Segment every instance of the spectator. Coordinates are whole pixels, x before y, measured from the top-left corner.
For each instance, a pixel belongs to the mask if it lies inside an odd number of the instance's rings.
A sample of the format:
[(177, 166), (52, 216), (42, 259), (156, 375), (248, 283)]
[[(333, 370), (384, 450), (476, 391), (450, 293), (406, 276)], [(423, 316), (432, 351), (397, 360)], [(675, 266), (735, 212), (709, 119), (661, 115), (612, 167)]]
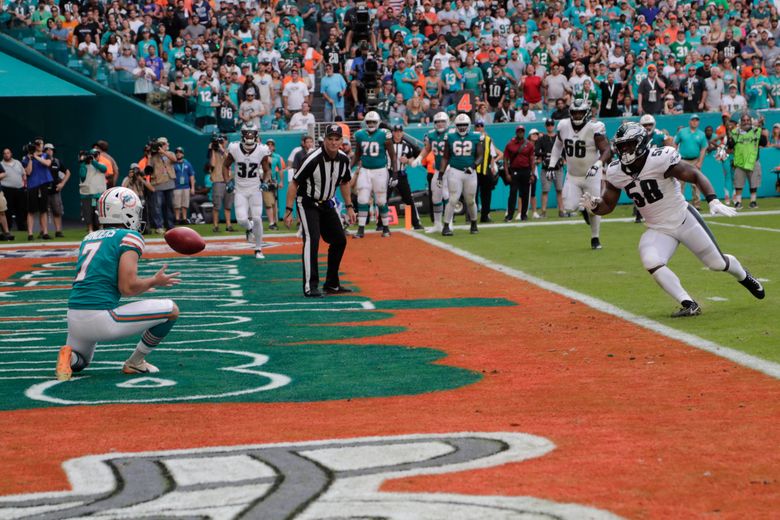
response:
[(151, 177), (151, 183), (154, 188), (155, 210), (152, 216), (152, 226), (156, 234), (163, 234), (163, 225), (167, 231), (175, 226), (173, 204), (176, 174), (173, 166), (177, 160), (176, 155), (170, 152), (167, 138), (160, 137), (150, 145), (150, 154), (149, 165), (152, 169)]
[(325, 75), (322, 79), (320, 89), (324, 99), (326, 100), (325, 106), (324, 121), (335, 121), (338, 116), (344, 121), (345, 115), (344, 93), (346, 93), (347, 83), (341, 74), (334, 71), (334, 65), (328, 62), (325, 66)]
[[(681, 129), (675, 136), (674, 143), (678, 148), (681, 158), (699, 170), (700, 170), (709, 144), (704, 133), (698, 129), (700, 120), (698, 114), (690, 116), (689, 127)], [(692, 194), (691, 203), (698, 211), (700, 208), (700, 194), (697, 186), (692, 183)], [(684, 194), (685, 187), (683, 183), (681, 190)]]
[(638, 111), (640, 115), (645, 113), (653, 115), (660, 113), (663, 105), (662, 97), (663, 91), (666, 87), (665, 83), (661, 78), (657, 76), (657, 67), (653, 64), (647, 65), (647, 76), (639, 83), (638, 94)]
[(38, 214), (40, 226), (39, 238), (46, 240), (52, 239), (48, 233), (48, 221), (47, 216), (49, 187), (53, 181), (50, 170), (51, 162), (49, 157), (43, 150), (44, 143), (42, 138), (36, 138), (21, 162), (24, 168), (27, 204), (27, 220), (28, 240), (34, 240), (34, 215)]
[(26, 193), (24, 189), (25, 175), (25, 169), (21, 162), (14, 158), (10, 148), (4, 148), (2, 160), (0, 163), (5, 175), (0, 181), (0, 188), (6, 199), (8, 207), (7, 216), (10, 228), (12, 223), (11, 218), (15, 221), (17, 231), (27, 231), (27, 206)]
[(157, 78), (153, 69), (147, 66), (145, 59), (139, 58), (137, 67), (132, 71), (135, 78), (134, 95), (138, 100), (145, 103), (149, 94), (154, 91)]
[(304, 102), (301, 106), (301, 111), (294, 114), (289, 122), (289, 130), (298, 130), (309, 131), (307, 130), (317, 122), (314, 116), (310, 111), (310, 107), (308, 102)]
[(282, 95), (285, 114), (289, 117), (294, 113), (300, 111), (304, 102), (310, 102), (310, 92), (304, 81), (299, 76), (299, 70), (293, 67), (291, 74), (291, 80), (284, 86)]
[(568, 106), (565, 102), (563, 98), (557, 98), (555, 106), (555, 110), (552, 112), (551, 117), (553, 120), (558, 121), (570, 117), (569, 112)]
[(48, 200), (48, 205), (49, 211), (55, 226), (55, 237), (63, 237), (62, 226), (62, 216), (64, 212), (62, 200), (61, 196), (61, 192), (71, 175), (70, 170), (62, 164), (59, 158), (55, 157), (55, 149), (53, 145), (49, 143), (44, 145), (44, 151), (51, 159), (50, 171), (52, 176), (53, 182), (49, 189)]
[(532, 122), (537, 120), (536, 115), (533, 111), (529, 110), (529, 102), (523, 102), (521, 106), (521, 110), (515, 114), (515, 121), (520, 122)]
[(81, 202), (81, 215), (82, 219), (86, 224), (89, 232), (99, 229), (99, 224), (96, 209), (96, 204), (102, 193), (106, 191), (106, 166), (97, 161), (98, 151), (93, 149), (79, 154), (79, 176), (80, 182), (79, 187)]
[(716, 112), (720, 111), (721, 100), (724, 93), (725, 85), (720, 76), (722, 71), (717, 67), (712, 67), (710, 71), (710, 76), (704, 80), (704, 88), (705, 92), (704, 103), (704, 109), (708, 112)]
[(737, 93), (737, 84), (731, 84), (728, 88), (728, 94), (723, 96), (721, 100), (721, 110), (727, 113), (732, 114), (744, 111), (747, 109), (747, 102), (743, 96)]
[(246, 99), (241, 104), (239, 108), (239, 118), (243, 126), (244, 125), (253, 125), (258, 128), (260, 127), (261, 118), (264, 114), (264, 107), (262, 103), (256, 99), (256, 93), (255, 89), (250, 87), (246, 92)]
[(757, 190), (761, 183), (762, 170), (759, 160), (759, 147), (767, 146), (767, 139), (762, 130), (763, 119), (756, 125), (748, 113), (742, 113), (739, 127), (732, 130), (729, 135), (728, 148), (729, 153), (733, 153), (734, 179), (734, 207), (738, 209), (742, 208), (742, 195), (746, 180), (749, 186), (750, 200), (749, 206), (752, 209), (757, 208)]
[(623, 84), (615, 82), (615, 76), (614, 72), (609, 72), (606, 77), (606, 81), (601, 81), (599, 85), (601, 92), (601, 100), (599, 113), (599, 117), (620, 117), (619, 99), (623, 90)]
[(687, 73), (687, 77), (681, 86), (681, 93), (683, 97), (683, 112), (690, 113), (703, 111), (704, 107), (704, 81), (696, 75), (696, 69), (693, 67), (689, 67)]
[(534, 145), (525, 139), (525, 126), (517, 125), (515, 133), (515, 137), (511, 139), (504, 149), (504, 178), (510, 188), (507, 211), (504, 221), (511, 222), (514, 216), (518, 195), (522, 198), (522, 203), (520, 212), (521, 220), (524, 221), (528, 219), (527, 213), (529, 200), (531, 170), (535, 164)]
[(185, 158), (184, 149), (178, 146), (175, 150), (176, 160), (173, 167), (176, 175), (173, 201), (174, 217), (178, 225), (186, 224), (190, 223), (187, 214), (190, 204), (190, 197), (195, 194), (195, 172), (191, 163)]

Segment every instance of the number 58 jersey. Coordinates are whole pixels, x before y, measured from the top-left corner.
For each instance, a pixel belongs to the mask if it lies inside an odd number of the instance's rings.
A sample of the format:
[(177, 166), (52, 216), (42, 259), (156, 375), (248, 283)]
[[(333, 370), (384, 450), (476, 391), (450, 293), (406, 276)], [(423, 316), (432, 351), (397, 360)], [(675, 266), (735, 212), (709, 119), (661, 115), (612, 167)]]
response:
[(247, 153), (243, 148), (240, 142), (234, 142), (229, 145), (227, 152), (233, 159), (235, 171), (235, 184), (237, 190), (250, 191), (257, 191), (262, 180), (263, 176), (262, 161), (265, 157), (270, 155), (270, 150), (268, 146), (258, 143), (253, 150)]
[(638, 175), (634, 175), (624, 172), (619, 161), (614, 161), (607, 167), (606, 178), (607, 182), (619, 189), (625, 191), (628, 196), (632, 198), (636, 207), (646, 222), (647, 227), (660, 230), (674, 230), (684, 221), (687, 215), (687, 203), (684, 199), (679, 181), (673, 177), (665, 177), (666, 172), (673, 166), (679, 163), (681, 159), (680, 154), (672, 147), (666, 146), (651, 149), (648, 155), (644, 165)]

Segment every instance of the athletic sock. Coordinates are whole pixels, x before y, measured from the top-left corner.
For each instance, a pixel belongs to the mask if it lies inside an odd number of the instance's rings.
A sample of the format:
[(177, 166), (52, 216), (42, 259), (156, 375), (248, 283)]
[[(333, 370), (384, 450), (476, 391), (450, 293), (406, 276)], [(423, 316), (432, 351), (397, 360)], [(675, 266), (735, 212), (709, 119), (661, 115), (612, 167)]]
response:
[(590, 221), (591, 232), (592, 238), (596, 238), (600, 236), (600, 225), (602, 218), (601, 216), (591, 214), (589, 217)]
[(747, 276), (747, 272), (742, 266), (738, 259), (732, 255), (728, 254), (723, 255), (727, 259), (728, 265), (726, 271), (733, 276), (739, 281), (744, 281)]
[(263, 234), (263, 227), (261, 218), (253, 221), (253, 231), (255, 242), (256, 250), (262, 250)]
[(389, 209), (387, 204), (386, 204), (379, 206), (379, 212), (382, 224), (382, 225), (386, 227), (389, 226), (389, 220), (390, 222), (389, 213)]
[(360, 227), (365, 227), (368, 218), (369, 208), (369, 204), (362, 204), (358, 203), (358, 223)]
[(680, 303), (686, 300), (694, 300), (685, 290), (682, 286), (680, 281), (676, 274), (667, 267), (663, 266), (653, 272), (652, 275), (658, 285), (668, 293), (673, 298)]
[(128, 359), (127, 363), (134, 365), (137, 365), (143, 362), (145, 358), (145, 356), (151, 352), (153, 348), (146, 345), (142, 339), (137, 345), (135, 350)]
[(442, 203), (433, 203), (433, 220), (435, 226), (441, 226), (443, 208)]

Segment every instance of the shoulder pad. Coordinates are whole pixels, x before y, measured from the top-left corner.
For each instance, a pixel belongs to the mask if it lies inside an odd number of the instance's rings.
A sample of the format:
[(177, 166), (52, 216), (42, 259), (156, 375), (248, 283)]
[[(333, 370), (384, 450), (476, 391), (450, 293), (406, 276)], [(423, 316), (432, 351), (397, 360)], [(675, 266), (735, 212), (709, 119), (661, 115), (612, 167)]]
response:
[(606, 129), (604, 123), (600, 121), (591, 121), (592, 126), (595, 133), (599, 134), (606, 135)]

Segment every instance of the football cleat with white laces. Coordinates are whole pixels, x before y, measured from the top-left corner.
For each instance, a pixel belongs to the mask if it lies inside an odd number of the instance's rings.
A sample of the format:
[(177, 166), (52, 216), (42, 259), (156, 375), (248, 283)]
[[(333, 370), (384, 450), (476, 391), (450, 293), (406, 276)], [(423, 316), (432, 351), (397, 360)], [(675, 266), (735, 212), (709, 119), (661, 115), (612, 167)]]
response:
[(739, 282), (742, 285), (750, 291), (752, 295), (758, 299), (763, 299), (765, 296), (765, 292), (762, 284), (747, 271), (746, 272), (747, 275), (745, 279)]
[(142, 374), (155, 373), (160, 372), (158, 368), (144, 360), (139, 363), (131, 363), (130, 361), (126, 361), (123, 366), (122, 371), (125, 374)]
[(696, 316), (701, 314), (701, 308), (698, 303), (692, 300), (686, 300), (681, 303), (682, 307), (671, 315), (672, 318), (685, 317)]
[(255, 251), (254, 255), (256, 259), (265, 259), (265, 257), (261, 250), (255, 250)]

